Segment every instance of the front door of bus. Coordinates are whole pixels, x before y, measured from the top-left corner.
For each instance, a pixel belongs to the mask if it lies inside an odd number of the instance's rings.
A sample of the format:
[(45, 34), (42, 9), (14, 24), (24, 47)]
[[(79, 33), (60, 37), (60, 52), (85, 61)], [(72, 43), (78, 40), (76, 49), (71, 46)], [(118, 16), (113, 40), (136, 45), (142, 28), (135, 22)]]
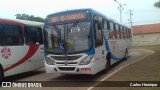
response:
[(103, 37), (102, 32), (102, 28), (98, 26), (100, 23), (98, 25), (98, 23), (97, 21), (94, 25), (95, 30), (94, 28), (95, 33), (94, 31), (95, 35), (94, 33), (95, 37), (95, 55), (96, 59), (97, 69), (98, 71), (102, 69), (104, 65), (103, 66), (105, 58), (104, 53)]
[(32, 70), (37, 69), (35, 68), (39, 68), (43, 66), (43, 53), (44, 55), (43, 51), (44, 53), (43, 48), (43, 35), (42, 28), (34, 26), (26, 26), (25, 29), (26, 38), (26, 42), (27, 52), (29, 52), (30, 56), (29, 60), (27, 61), (30, 62), (30, 66)]

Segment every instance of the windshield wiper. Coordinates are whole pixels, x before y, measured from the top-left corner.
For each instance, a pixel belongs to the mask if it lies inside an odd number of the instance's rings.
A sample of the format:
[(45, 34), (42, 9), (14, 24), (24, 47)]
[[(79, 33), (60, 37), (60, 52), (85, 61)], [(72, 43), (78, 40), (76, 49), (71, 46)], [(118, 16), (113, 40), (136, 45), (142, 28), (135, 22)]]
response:
[(74, 27), (80, 22), (78, 21), (77, 21), (71, 25), (68, 30), (69, 30), (73, 27)]
[(61, 33), (56, 24), (52, 24), (55, 29), (56, 32), (60, 37)]

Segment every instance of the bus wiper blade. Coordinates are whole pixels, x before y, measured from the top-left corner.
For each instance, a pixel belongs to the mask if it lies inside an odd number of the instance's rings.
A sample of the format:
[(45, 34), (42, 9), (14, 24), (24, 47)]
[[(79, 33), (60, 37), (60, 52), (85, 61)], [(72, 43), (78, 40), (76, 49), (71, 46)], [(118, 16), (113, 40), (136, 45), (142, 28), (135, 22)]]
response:
[(80, 22), (78, 21), (77, 21), (71, 25), (68, 30), (69, 30), (73, 27), (74, 27)]
[(61, 33), (60, 35), (60, 30), (58, 28), (56, 24), (52, 24), (55, 29), (56, 32), (60, 37)]

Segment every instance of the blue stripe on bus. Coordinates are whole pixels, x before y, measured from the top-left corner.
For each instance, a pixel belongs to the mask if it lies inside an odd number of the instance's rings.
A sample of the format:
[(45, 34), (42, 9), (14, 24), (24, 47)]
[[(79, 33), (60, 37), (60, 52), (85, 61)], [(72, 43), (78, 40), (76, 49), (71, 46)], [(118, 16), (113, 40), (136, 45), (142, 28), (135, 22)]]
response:
[(115, 56), (114, 56), (109, 47), (109, 45), (108, 41), (105, 41), (106, 50), (109, 52), (110, 52), (111, 56), (111, 59), (117, 61), (122, 59), (117, 57)]
[(49, 53), (45, 51), (44, 54), (44, 55), (46, 58), (48, 54)]
[(91, 49), (93, 50), (89, 50), (87, 53), (87, 55), (91, 55), (95, 54), (95, 50)]

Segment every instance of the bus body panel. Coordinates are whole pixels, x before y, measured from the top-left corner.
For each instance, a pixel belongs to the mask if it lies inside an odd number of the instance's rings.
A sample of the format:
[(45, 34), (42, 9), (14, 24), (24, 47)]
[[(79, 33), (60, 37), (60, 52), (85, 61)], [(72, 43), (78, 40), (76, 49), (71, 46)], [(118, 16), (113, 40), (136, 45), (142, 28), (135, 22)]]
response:
[[(29, 46), (9, 46), (5, 48), (11, 48), (11, 54), (10, 59), (5, 59), (1, 57), (3, 61), (1, 62), (3, 66), (4, 70), (5, 76), (8, 76), (20, 73), (29, 71), (37, 69), (43, 66), (44, 65), (43, 58), (43, 53), (40, 53), (43, 51), (40, 49), (40, 45), (34, 45)], [(42, 45), (41, 45), (42, 47), (44, 46)]]

